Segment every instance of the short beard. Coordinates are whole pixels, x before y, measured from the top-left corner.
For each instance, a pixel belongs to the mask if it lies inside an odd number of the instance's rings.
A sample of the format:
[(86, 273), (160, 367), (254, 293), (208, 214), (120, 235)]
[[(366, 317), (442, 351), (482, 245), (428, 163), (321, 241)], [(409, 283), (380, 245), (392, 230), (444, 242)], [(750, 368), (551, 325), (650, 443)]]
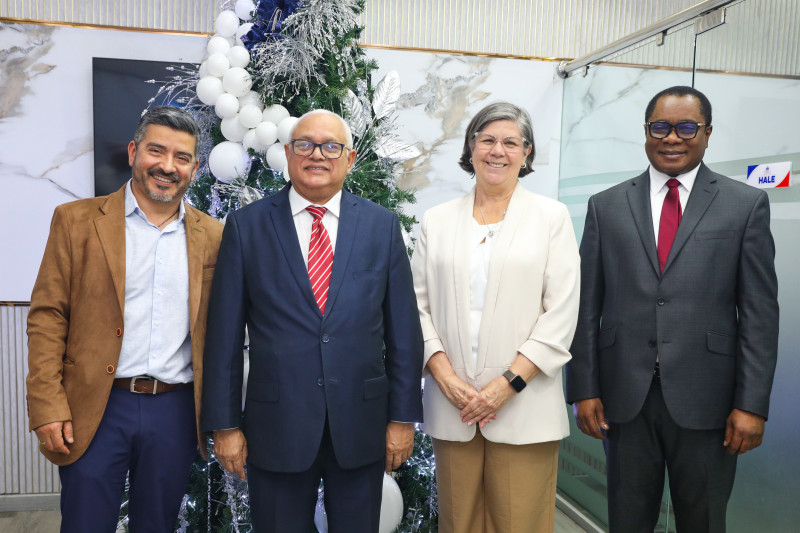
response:
[(177, 195), (159, 194), (157, 191), (147, 190), (147, 194), (152, 200), (163, 203), (168, 203), (172, 202)]
[[(147, 194), (152, 200), (163, 203), (171, 203), (180, 193), (181, 197), (182, 197), (186, 190), (180, 190), (176, 193), (171, 195), (167, 193), (159, 191), (158, 189), (154, 190), (145, 187)], [(158, 172), (150, 170), (146, 172), (150, 176), (152, 176)], [(181, 185), (179, 180), (174, 183)]]

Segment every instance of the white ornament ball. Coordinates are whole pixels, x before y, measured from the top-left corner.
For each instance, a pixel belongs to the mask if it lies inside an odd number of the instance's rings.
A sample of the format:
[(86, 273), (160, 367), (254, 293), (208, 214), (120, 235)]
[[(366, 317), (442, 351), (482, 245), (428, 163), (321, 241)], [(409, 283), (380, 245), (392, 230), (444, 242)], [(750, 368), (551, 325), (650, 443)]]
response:
[(260, 124), (262, 119), (262, 112), (254, 105), (244, 105), (239, 111), (239, 120), (243, 126), (250, 128), (254, 128)]
[(224, 10), (217, 17), (214, 24), (215, 32), (222, 36), (227, 37), (234, 36), (239, 26), (239, 18), (235, 12), (231, 10)]
[(257, 137), (255, 129), (250, 129), (245, 135), (242, 142), (243, 146), (247, 149), (251, 149), (255, 151), (264, 151), (260, 144)]
[(226, 37), (219, 35), (213, 35), (209, 40), (207, 47), (207, 51), (209, 55), (216, 53), (226, 54), (231, 47), (230, 42)]
[(200, 100), (207, 105), (215, 105), (217, 98), (225, 92), (222, 82), (219, 78), (209, 75), (200, 79), (196, 87), (196, 92)]
[(259, 110), (263, 111), (264, 106), (260, 99), (259, 94), (252, 90), (243, 96), (239, 98), (240, 107), (244, 107), (246, 105), (256, 105), (259, 109)]
[(381, 509), (380, 512), (379, 533), (393, 533), (402, 520), (403, 508), (403, 500), (401, 491), (395, 480), (389, 475), (384, 472)]
[(277, 127), (277, 132), (279, 141), (283, 144), (287, 144), (291, 139), (290, 135), (293, 127), (299, 119), (296, 117), (286, 117), (280, 121)]
[(215, 112), (218, 117), (222, 119), (233, 117), (238, 113), (240, 104), (238, 98), (227, 92), (219, 96), (215, 104)]
[(236, 0), (234, 11), (240, 20), (248, 21), (252, 19), (252, 13), (255, 8), (255, 6), (252, 0)]
[(284, 146), (278, 143), (270, 145), (267, 150), (266, 157), (269, 168), (276, 169), (284, 169), (288, 164), (287, 158), (286, 158)]
[(278, 138), (277, 127), (274, 123), (268, 122), (260, 122), (255, 129), (256, 134), (260, 144), (264, 147), (268, 147), (276, 142)]
[(226, 55), (229, 61), (231, 67), (238, 67), (242, 68), (246, 67), (249, 63), (251, 58), (249, 53), (244, 47), (238, 46), (234, 46), (229, 49)]
[(222, 53), (215, 53), (210, 55), (205, 62), (207, 66), (209, 74), (218, 77), (223, 77), (230, 68), (230, 63), (226, 55)]
[(249, 129), (242, 125), (238, 119), (238, 116), (231, 117), (222, 119), (220, 126), (221, 131), (223, 135), (228, 141), (237, 142), (241, 142)]
[(263, 116), (263, 120), (271, 122), (275, 124), (279, 124), (282, 120), (290, 115), (286, 108), (279, 104), (275, 104), (268, 107), (264, 109)]
[(209, 155), (209, 168), (214, 176), (219, 180), (228, 183), (237, 177), (242, 176), (247, 172), (249, 164), (249, 158), (244, 146), (236, 142), (224, 141), (215, 146), (211, 151)]
[(198, 78), (202, 78), (208, 75), (209, 75), (207, 61), (202, 61), (198, 69)]
[(287, 181), (287, 183), (291, 181), (290, 179), (289, 172), (288, 163), (287, 161), (287, 166), (284, 167), (283, 172), (283, 176), (286, 183)]
[(245, 34), (249, 32), (253, 25), (253, 23), (247, 22), (249, 23), (242, 24), (237, 31), (235, 37), (235, 41), (237, 46), (244, 46), (244, 43), (242, 42), (242, 38)]
[(226, 91), (238, 97), (243, 96), (249, 92), (252, 86), (252, 79), (250, 75), (245, 69), (238, 67), (232, 67), (223, 75), (223, 86)]

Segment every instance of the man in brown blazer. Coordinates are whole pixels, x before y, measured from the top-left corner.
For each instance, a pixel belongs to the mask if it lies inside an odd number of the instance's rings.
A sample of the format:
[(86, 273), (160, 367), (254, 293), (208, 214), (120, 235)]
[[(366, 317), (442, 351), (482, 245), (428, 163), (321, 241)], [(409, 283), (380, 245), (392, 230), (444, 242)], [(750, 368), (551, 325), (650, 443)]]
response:
[(42, 263), (32, 294), (28, 323), (29, 346), (28, 405), (30, 428), (36, 432), (43, 455), (59, 466), (61, 485), (62, 532), (115, 532), (127, 473), (130, 480), (129, 525), (133, 532), (172, 532), (195, 454), (202, 378), (202, 358), (208, 297), (223, 225), (181, 201), (197, 169), (197, 141), (200, 132), (190, 115), (177, 107), (163, 106), (150, 109), (141, 119), (128, 149), (132, 178), (122, 189), (108, 196), (81, 200), (56, 207)]

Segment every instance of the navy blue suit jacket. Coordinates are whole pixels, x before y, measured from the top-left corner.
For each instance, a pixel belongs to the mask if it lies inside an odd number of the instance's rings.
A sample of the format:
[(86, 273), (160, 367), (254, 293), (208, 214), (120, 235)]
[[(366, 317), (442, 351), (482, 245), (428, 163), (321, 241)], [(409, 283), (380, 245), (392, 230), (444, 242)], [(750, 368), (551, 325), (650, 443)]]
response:
[[(291, 212), (287, 187), (275, 194), (228, 215), (218, 257), (210, 301), (205, 352), (201, 427), (204, 432), (241, 426), (248, 442), (248, 460), (261, 469), (278, 472), (300, 472), (309, 469), (319, 448), (327, 414), (333, 448), (340, 466), (349, 469), (380, 460), (385, 455), (385, 430), (388, 421), (422, 421), (421, 378), (423, 343), (408, 259), (397, 216), (382, 207), (343, 191), (329, 296), (324, 317), (314, 299)], [(243, 347), (245, 324), (249, 331), (250, 367), (244, 410), (242, 414)]]

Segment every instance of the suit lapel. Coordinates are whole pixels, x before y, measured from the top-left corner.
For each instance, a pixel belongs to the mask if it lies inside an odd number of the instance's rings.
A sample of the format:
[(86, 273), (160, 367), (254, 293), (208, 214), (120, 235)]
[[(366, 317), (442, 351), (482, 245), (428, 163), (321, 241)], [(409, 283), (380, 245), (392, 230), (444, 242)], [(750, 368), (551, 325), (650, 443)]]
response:
[(189, 306), (191, 331), (195, 330), (195, 322), (197, 318), (199, 310), (201, 293), (202, 291), (204, 256), (206, 241), (206, 233), (204, 228), (199, 224), (200, 218), (189, 206), (185, 206), (185, 227), (187, 246), (189, 285)]
[(337, 238), (335, 245), (335, 249), (325, 316), (329, 316), (334, 305), (344, 279), (356, 234), (358, 223), (359, 213), (357, 197), (343, 190), (341, 198)]
[(125, 270), (126, 260), (124, 198), (126, 185), (116, 192), (110, 195), (101, 206), (101, 211), (105, 214), (94, 220), (96, 230), (105, 256), (114, 285), (120, 309), (124, 313), (125, 291)]
[(456, 306), (456, 316), (461, 318), (458, 321), (459, 328), (458, 335), (461, 353), (465, 356), (464, 364), (467, 375), (471, 378), (475, 379), (475, 367), (472, 363), (471, 322), (470, 281), (469, 259), (471, 255), (470, 247), (473, 219), (472, 215), (475, 195), (475, 187), (470, 194), (464, 198), (454, 224), (453, 247), (453, 276), (452, 280)]
[(519, 181), (507, 207), (507, 213), (494, 243), (491, 253), (483, 311), (481, 319), (477, 360), (477, 370), (482, 370), (485, 366), (488, 349), (488, 341), (491, 336), (490, 331), (486, 329), (491, 324), (493, 317), (493, 311), (496, 306), (502, 272), (516, 233), (530, 208), (525, 197), (526, 192)]
[(657, 276), (661, 275), (653, 226), (653, 221), (650, 200), (650, 192), (649, 171), (646, 171), (634, 179), (627, 190), (627, 195), (629, 204), (638, 234), (643, 245), (652, 267)]
[(718, 191), (714, 175), (702, 162), (684, 211), (664, 269), (665, 273), (690, 237), (698, 223), (705, 213)]
[(270, 210), (269, 214), (285, 259), (288, 264), (290, 272), (294, 277), (301, 292), (308, 302), (321, 317), (320, 311), (313, 294), (306, 265), (304, 263), (292, 214), (288, 194), (290, 184), (268, 199), (275, 208)]

